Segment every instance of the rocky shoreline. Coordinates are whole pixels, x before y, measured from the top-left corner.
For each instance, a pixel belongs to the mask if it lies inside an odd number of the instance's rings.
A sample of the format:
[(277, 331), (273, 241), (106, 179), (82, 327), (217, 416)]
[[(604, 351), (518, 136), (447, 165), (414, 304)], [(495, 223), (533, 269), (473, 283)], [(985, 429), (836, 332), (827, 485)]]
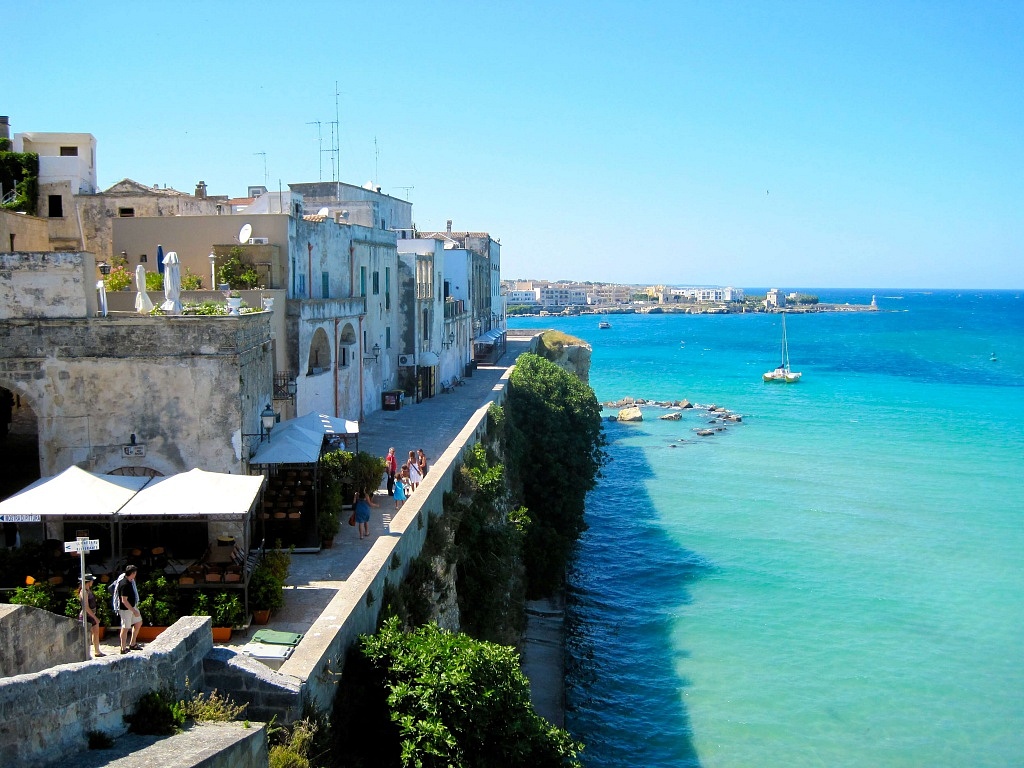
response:
[(742, 415), (735, 413), (724, 407), (713, 404), (704, 405), (691, 403), (688, 399), (676, 400), (650, 400), (643, 398), (627, 397), (601, 404), (603, 409), (618, 409), (617, 414), (608, 416), (607, 421), (636, 422), (644, 421), (641, 406), (665, 409), (669, 412), (659, 416), (659, 420), (678, 421), (682, 419), (682, 411), (687, 410), (703, 410), (713, 417), (708, 420), (709, 427), (694, 427), (692, 431), (698, 436), (711, 436), (726, 429), (728, 424), (742, 423), (743, 419)]

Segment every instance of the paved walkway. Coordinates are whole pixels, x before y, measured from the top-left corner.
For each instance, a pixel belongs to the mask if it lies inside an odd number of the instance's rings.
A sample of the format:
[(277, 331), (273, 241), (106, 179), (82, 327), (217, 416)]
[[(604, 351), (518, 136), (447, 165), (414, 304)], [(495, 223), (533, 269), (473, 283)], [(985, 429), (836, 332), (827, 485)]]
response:
[[(383, 457), (393, 445), (401, 463), (410, 450), (423, 448), (429, 460), (440, 455), (463, 428), (472, 416), (488, 399), (494, 387), (519, 355), (528, 348), (529, 339), (511, 338), (502, 359), (491, 365), (482, 365), (451, 393), (437, 395), (418, 403), (407, 404), (399, 411), (377, 411), (367, 416), (360, 427), (359, 450)], [(331, 549), (325, 549), (316, 554), (294, 554), (285, 590), (285, 607), (274, 614), (266, 628), (304, 634), (321, 614), (379, 537), (386, 534), (385, 526), (394, 510), (394, 502), (383, 487), (374, 494), (378, 507), (371, 517), (369, 537), (359, 540), (357, 529), (344, 523)], [(249, 642), (256, 631), (265, 627), (253, 625), (246, 631), (235, 631), (227, 646), (238, 648)], [(105, 652), (116, 652), (118, 641), (116, 632), (111, 632), (104, 640)]]
[[(401, 464), (409, 450), (422, 448), (430, 459), (441, 455), (480, 407), (489, 400), (493, 389), (518, 357), (529, 345), (530, 337), (509, 337), (505, 356), (493, 365), (481, 366), (452, 392), (404, 406), (400, 411), (378, 411), (368, 416), (361, 425), (358, 449), (383, 457), (393, 445)], [(371, 517), (370, 537), (359, 540), (356, 528), (343, 524), (332, 548), (313, 554), (294, 554), (285, 590), (285, 607), (273, 615), (265, 628), (305, 634), (337, 594), (379, 537), (386, 535), (386, 525), (394, 508), (394, 502), (383, 487), (374, 494), (379, 507)], [(562, 725), (564, 720), (561, 605), (557, 602), (539, 601), (528, 605), (528, 624), (522, 664), (530, 680), (534, 705), (540, 714), (556, 725)], [(237, 649), (249, 643), (255, 632), (264, 627), (254, 625), (245, 631), (235, 631), (227, 646)], [(117, 653), (118, 641), (115, 631), (109, 633), (103, 643), (105, 653)]]

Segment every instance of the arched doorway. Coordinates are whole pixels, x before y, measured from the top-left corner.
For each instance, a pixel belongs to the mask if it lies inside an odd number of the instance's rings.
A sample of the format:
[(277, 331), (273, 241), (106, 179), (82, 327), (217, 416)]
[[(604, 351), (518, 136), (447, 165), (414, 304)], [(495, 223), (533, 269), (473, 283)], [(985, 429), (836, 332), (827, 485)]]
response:
[(0, 500), (7, 498), (40, 478), (40, 465), (37, 415), (26, 399), (13, 390), (0, 386), (0, 465), (5, 469), (0, 475)]

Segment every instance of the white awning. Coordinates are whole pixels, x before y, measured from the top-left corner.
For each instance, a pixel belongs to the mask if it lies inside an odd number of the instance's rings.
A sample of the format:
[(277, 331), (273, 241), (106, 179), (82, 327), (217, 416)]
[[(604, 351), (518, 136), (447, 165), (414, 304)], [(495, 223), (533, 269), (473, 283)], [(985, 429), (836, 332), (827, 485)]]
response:
[(436, 353), (429, 351), (419, 353), (417, 360), (417, 365), (428, 367), (438, 366), (440, 362), (438, 355)]
[(493, 329), (477, 337), (474, 341), (475, 344), (492, 344), (498, 340), (504, 335), (505, 331), (498, 329)]
[(318, 461), (325, 436), (339, 435), (345, 438), (357, 438), (359, 431), (358, 422), (333, 417), (312, 412), (300, 417), (284, 422), (272, 430), (269, 439), (263, 442), (250, 461), (251, 465), (288, 464), (312, 464)]
[(41, 515), (46, 516), (105, 517), (114, 515), (141, 489), (151, 481), (151, 477), (134, 477), (103, 475), (91, 473), (73, 465), (59, 475), (42, 478), (11, 497), (0, 503), (0, 513), (7, 515)]
[(120, 516), (126, 521), (142, 517), (192, 517), (245, 518), (251, 510), (266, 480), (263, 475), (237, 475), (209, 472), (196, 468), (188, 472), (166, 477), (155, 478), (132, 498), (120, 511)]

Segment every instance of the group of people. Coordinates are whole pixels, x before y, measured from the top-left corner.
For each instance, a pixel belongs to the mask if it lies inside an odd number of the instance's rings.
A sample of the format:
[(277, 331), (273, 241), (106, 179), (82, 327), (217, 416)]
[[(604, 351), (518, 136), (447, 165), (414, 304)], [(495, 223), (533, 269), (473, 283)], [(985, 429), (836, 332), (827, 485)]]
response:
[[(136, 583), (137, 567), (129, 564), (116, 580), (112, 590), (112, 608), (118, 612), (120, 619), (120, 653), (125, 654), (144, 649), (137, 641), (142, 619), (139, 609), (139, 595)], [(100, 622), (97, 614), (98, 600), (93, 590), (95, 575), (86, 572), (81, 580), (79, 595), (82, 607), (78, 618), (87, 622), (95, 658), (104, 656), (99, 647), (99, 632)]]
[(395, 447), (390, 447), (385, 460), (387, 475), (387, 489), (388, 495), (394, 497), (396, 510), (401, 508), (403, 503), (425, 477), (428, 469), (428, 460), (423, 449), (409, 451), (408, 460), (399, 467), (395, 452)]

